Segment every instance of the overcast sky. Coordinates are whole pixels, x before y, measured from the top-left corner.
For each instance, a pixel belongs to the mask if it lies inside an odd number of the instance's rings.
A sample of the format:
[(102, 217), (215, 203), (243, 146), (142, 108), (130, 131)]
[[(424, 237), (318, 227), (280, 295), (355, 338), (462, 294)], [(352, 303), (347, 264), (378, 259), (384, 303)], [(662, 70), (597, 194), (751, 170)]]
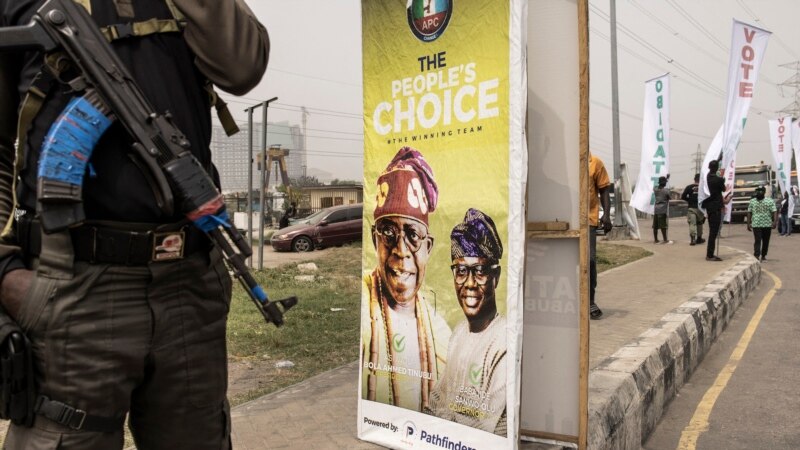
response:
[[(689, 183), (694, 171), (693, 159), (699, 144), (703, 154), (724, 119), (732, 20), (736, 19), (772, 31), (737, 158), (740, 164), (771, 161), (767, 121), (794, 101), (795, 87), (780, 89), (777, 85), (798, 74), (779, 65), (800, 60), (800, 0), (617, 0), (619, 86), (620, 90), (620, 128), (622, 161), (628, 163), (630, 180), (635, 183), (639, 168), (644, 81), (671, 72), (671, 169), (674, 186)], [(246, 0), (270, 32), (272, 48), (267, 75), (259, 86), (243, 98), (228, 97), (237, 120), (246, 120), (245, 107), (276, 96), (280, 99), (269, 108), (269, 122), (286, 120), (301, 125), (300, 105), (308, 108), (308, 165), (331, 172), (337, 177), (360, 179), (363, 147), (360, 0), (321, 1), (317, 0)], [(611, 166), (612, 157), (610, 59), (608, 0), (590, 0), (590, 141), (592, 150)]]

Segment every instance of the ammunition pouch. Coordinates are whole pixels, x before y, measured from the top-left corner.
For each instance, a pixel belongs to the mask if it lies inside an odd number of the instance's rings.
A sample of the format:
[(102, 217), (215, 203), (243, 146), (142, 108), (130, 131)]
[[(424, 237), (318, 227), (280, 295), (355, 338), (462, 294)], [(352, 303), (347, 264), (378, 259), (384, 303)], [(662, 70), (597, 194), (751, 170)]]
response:
[(18, 325), (4, 311), (0, 310), (0, 419), (11, 420), (14, 424), (31, 427), (35, 416), (35, 386), (33, 360), (31, 344)]

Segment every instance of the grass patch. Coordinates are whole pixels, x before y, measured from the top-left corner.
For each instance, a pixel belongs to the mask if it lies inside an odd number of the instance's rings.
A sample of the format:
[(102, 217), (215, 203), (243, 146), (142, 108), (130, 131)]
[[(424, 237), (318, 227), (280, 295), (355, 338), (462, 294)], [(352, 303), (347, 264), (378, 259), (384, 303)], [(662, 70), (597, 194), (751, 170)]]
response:
[(597, 269), (598, 273), (608, 270), (612, 268), (621, 266), (645, 257), (652, 255), (652, 252), (636, 246), (632, 246), (616, 244), (610, 244), (598, 242), (597, 247)]
[[(253, 272), (255, 278), (265, 289), (273, 301), (296, 294), (300, 302), (286, 314), (284, 325), (280, 328), (268, 325), (237, 282), (234, 290), (228, 325), (228, 355), (236, 360), (249, 360), (260, 364), (258, 388), (230, 398), (232, 404), (238, 404), (296, 383), (315, 375), (358, 359), (360, 315), (361, 263), (361, 247), (357, 244), (340, 248), (315, 262), (319, 269), (313, 282), (296, 281), (294, 277), (302, 274), (293, 263), (276, 268)], [(288, 360), (294, 363), (293, 368), (274, 368), (274, 362)]]

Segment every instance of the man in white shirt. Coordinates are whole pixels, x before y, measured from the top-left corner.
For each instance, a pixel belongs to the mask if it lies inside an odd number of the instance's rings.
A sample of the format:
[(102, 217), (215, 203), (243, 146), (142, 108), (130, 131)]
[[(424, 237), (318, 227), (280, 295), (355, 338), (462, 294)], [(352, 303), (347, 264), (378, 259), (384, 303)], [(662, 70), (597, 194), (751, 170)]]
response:
[(490, 217), (475, 209), (468, 209), (463, 222), (454, 227), (451, 234), (451, 253), (455, 292), (466, 319), (458, 324), (453, 331), (448, 348), (448, 362), (444, 374), (431, 394), (430, 412), (438, 417), (503, 436), (507, 434), (506, 423), (506, 319), (498, 313), (495, 295), (501, 273), (500, 261), (503, 251), (502, 244), (494, 223)]

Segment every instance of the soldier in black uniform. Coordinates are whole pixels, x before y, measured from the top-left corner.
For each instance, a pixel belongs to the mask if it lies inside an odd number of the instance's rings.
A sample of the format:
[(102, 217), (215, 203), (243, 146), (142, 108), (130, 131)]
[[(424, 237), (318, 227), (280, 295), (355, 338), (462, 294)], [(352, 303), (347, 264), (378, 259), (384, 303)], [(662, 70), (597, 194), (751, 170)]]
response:
[[(220, 255), (203, 233), (177, 214), (168, 218), (158, 207), (154, 190), (130, 152), (132, 139), (119, 123), (112, 124), (95, 147), (82, 190), (87, 221), (67, 231), (45, 234), (36, 216), (37, 164), (45, 134), (73, 95), (69, 87), (55, 80), (35, 86), (45, 96), (35, 116), (26, 111), (33, 78), (42, 71), (43, 56), (37, 52), (0, 53), (0, 225), (8, 223), (0, 243), (0, 303), (32, 341), (38, 390), (37, 415), (32, 429), (12, 424), (5, 442), (5, 449), (110, 449), (123, 447), (123, 422), (127, 413), (138, 449), (217, 449), (230, 447), (230, 416), (227, 395), (226, 319), (231, 295), (231, 279)], [(232, 94), (242, 95), (257, 85), (266, 69), (269, 52), (268, 34), (242, 0), (75, 0), (89, 11), (97, 24), (116, 38), (110, 43), (158, 113), (171, 112), (174, 122), (190, 141), (193, 154), (219, 185), (210, 152), (212, 98), (205, 88), (207, 81)], [(0, 0), (0, 26), (26, 25), (43, 0)], [(19, 136), (21, 147), (15, 156), (14, 140)]]

